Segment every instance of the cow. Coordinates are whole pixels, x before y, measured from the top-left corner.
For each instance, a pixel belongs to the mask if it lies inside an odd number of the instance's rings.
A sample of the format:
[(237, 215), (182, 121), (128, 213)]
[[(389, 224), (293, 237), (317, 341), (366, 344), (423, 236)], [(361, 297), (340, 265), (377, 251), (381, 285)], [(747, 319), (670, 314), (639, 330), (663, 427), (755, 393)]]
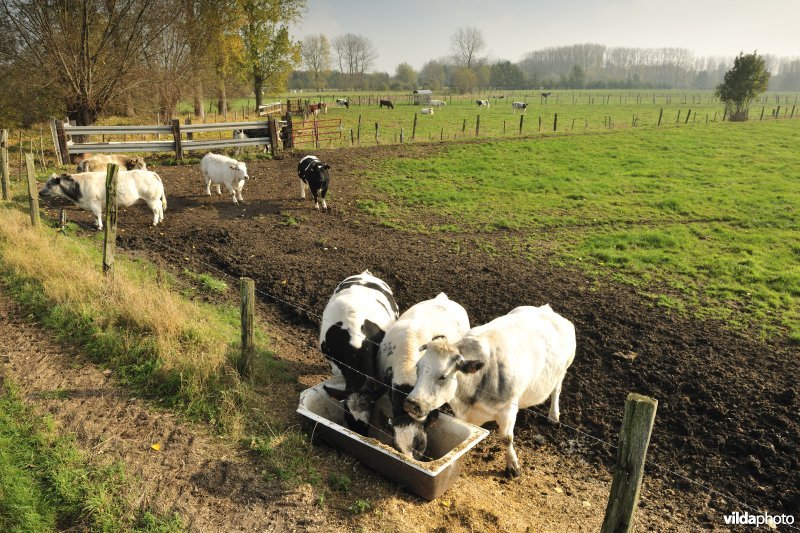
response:
[[(271, 137), (270, 133), (269, 128), (256, 128), (252, 129), (239, 129), (233, 130), (233, 134), (232, 138), (237, 139), (260, 138)], [(236, 152), (237, 154), (241, 152), (241, 147), (237, 147)], [(263, 151), (266, 152), (267, 148), (266, 143), (263, 147)]]
[(422, 108), (421, 111), (422, 114), (427, 114), (432, 115), (434, 114), (434, 110), (431, 108)]
[(211, 196), (211, 183), (216, 185), (218, 195), (222, 195), (220, 186), (224, 184), (227, 189), (232, 195), (233, 204), (237, 204), (243, 200), (242, 195), (242, 191), (245, 181), (249, 179), (246, 164), (229, 157), (220, 154), (208, 153), (201, 159), (200, 166), (201, 174), (204, 180), (206, 191), (206, 195)]
[(490, 106), (489, 100), (476, 100), (477, 105), (482, 108), (485, 107), (485, 108), (489, 108)]
[(522, 110), (523, 114), (525, 112), (528, 104), (523, 102), (513, 102), (512, 105), (512, 109), (514, 113), (517, 109), (518, 109)]
[[(94, 215), (97, 228), (103, 230), (102, 213), (106, 203), (106, 172), (84, 172), (84, 173), (52, 175), (39, 192), (40, 197), (59, 197), (66, 198)], [(128, 208), (141, 198), (153, 212), (153, 226), (164, 220), (164, 210), (168, 207), (162, 182), (157, 173), (139, 169), (131, 171), (118, 171), (116, 205)]]
[(312, 113), (316, 116), (321, 111), (326, 114), (327, 114), (327, 105), (324, 103), (318, 103), (316, 104), (310, 104), (308, 107), (308, 113)]
[(541, 92), (541, 97), (545, 99), (546, 100), (551, 94), (552, 96), (552, 92)]
[(316, 156), (308, 155), (301, 159), (298, 165), (298, 173), (300, 181), (301, 195), (301, 200), (306, 197), (305, 190), (308, 185), (315, 203), (315, 208), (319, 210), (321, 199), (322, 209), (328, 209), (326, 202), (326, 196), (330, 181), (330, 175), (329, 173), (330, 165), (319, 160)]
[(394, 106), (391, 100), (385, 100), (381, 99), (380, 101), (379, 99), (379, 108), (383, 108), (385, 106), (390, 109), (394, 109)]
[(549, 396), (550, 400), (549, 420), (555, 423), (559, 420), (559, 397), (566, 371), (574, 359), (576, 344), (574, 324), (553, 311), (549, 304), (539, 307), (525, 306), (516, 308), (506, 315), (471, 330), (456, 343), (445, 339), (435, 339), (420, 348), (424, 353), (418, 363), (416, 385), (406, 398), (404, 409), (414, 420), (423, 421), (430, 412), (448, 402), (457, 418), (478, 425), (495, 420), (506, 446), (506, 474), (510, 477), (520, 476), (520, 467), (513, 445), (513, 430), (518, 410), (543, 403)]
[(378, 365), (379, 373), (388, 387), (392, 405), (392, 424), (394, 439), (394, 446), (406, 456), (421, 460), (427, 445), (427, 439), (423, 424), (406, 414), (403, 407), (406, 396), (414, 387), (417, 379), (416, 366), (421, 355), (419, 348), (432, 339), (444, 338), (454, 342), (461, 338), (469, 329), (469, 321), (467, 313), (461, 305), (449, 299), (445, 293), (439, 293), (435, 298), (417, 303), (402, 314), (386, 332), (378, 352)]
[(385, 389), (376, 371), (376, 359), (379, 347), (387, 330), (399, 316), (399, 310), (390, 287), (383, 281), (366, 270), (360, 274), (346, 278), (336, 287), (323, 312), (319, 338), (319, 348), (331, 365), (333, 376), (332, 385), (325, 385), (324, 389), (331, 397), (344, 403), (346, 423), (350, 429), (367, 436), (374, 404), (383, 394)]
[(429, 105), (433, 107), (441, 107), (446, 106), (446, 101), (440, 100), (430, 100)]
[(77, 173), (105, 171), (109, 163), (117, 164), (121, 170), (147, 170), (146, 164), (143, 158), (139, 156), (129, 156), (114, 154), (96, 154), (85, 159), (78, 163), (77, 168)]
[(348, 99), (341, 98), (337, 98), (336, 101), (336, 105), (339, 107), (344, 107), (349, 109), (350, 104)]

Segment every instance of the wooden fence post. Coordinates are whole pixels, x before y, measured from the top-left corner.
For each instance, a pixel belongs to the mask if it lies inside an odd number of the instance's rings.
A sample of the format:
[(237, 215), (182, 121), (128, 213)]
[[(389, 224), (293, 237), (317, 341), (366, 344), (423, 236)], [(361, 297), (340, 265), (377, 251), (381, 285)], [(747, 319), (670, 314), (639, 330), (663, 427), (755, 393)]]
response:
[(113, 276), (114, 259), (117, 227), (117, 204), (116, 200), (117, 192), (118, 164), (108, 164), (107, 168), (106, 185), (106, 200), (104, 220), (104, 239), (103, 262), (103, 271), (106, 276)]
[(2, 185), (2, 200), (11, 200), (8, 152), (8, 130), (2, 129), (0, 132), (0, 170)]
[(480, 114), (478, 114), (476, 118), (476, 126), (475, 135), (478, 136), (479, 136), (480, 124)]
[(415, 111), (414, 118), (412, 128), (412, 141), (414, 141), (415, 140), (417, 123), (417, 114)]
[(542, 118), (540, 114), (539, 119), (539, 124), (538, 131), (541, 132), (542, 124)]
[(403, 144), (404, 142), (404, 130), (401, 126), (400, 133), (400, 144)]
[(690, 108), (686, 116), (685, 123), (686, 124), (688, 124), (688, 122), (691, 116), (692, 111)]
[(294, 148), (293, 125), (293, 121), (291, 112), (287, 110), (286, 119), (286, 141), (285, 148), (289, 149)]
[(64, 129), (64, 123), (60, 120), (56, 120), (55, 124), (58, 141), (58, 147), (61, 153), (62, 164), (67, 165), (71, 163), (71, 162), (67, 147), (66, 135)]
[(375, 124), (375, 140), (377, 146), (379, 143), (379, 124), (377, 121)]
[(649, 443), (658, 403), (655, 399), (631, 392), (626, 399), (623, 421), (618, 443), (616, 460), (609, 499), (600, 533), (612, 533), (629, 532), (633, 530), (633, 517), (638, 502), (644, 469), (646, 454)]
[(663, 108), (660, 109), (660, 110), (658, 122), (657, 127), (661, 127), (660, 126), (662, 120), (663, 114)]
[(462, 128), (462, 135), (465, 135), (466, 125), (466, 119), (463, 119)]
[[(360, 137), (361, 127), (362, 115), (359, 115), (358, 117), (357, 130), (357, 134), (356, 138), (359, 145), (360, 145)], [(360, 95), (359, 98), (360, 100)]]
[(521, 114), (520, 118), (519, 127), (519, 135), (522, 135), (523, 126), (524, 114)]
[(26, 154), (25, 156), (27, 173), (27, 180), (30, 208), (30, 215), (32, 226), (37, 227), (39, 226), (39, 212), (38, 195), (33, 155), (31, 154)]
[(556, 132), (557, 130), (557, 113), (554, 113), (554, 122), (553, 131)]
[(176, 155), (176, 160), (183, 160), (183, 151), (181, 139), (180, 124), (180, 119), (172, 119), (172, 127), (174, 142), (174, 147)]
[(252, 376), (252, 372), (254, 349), (254, 305), (255, 301), (254, 280), (243, 276), (240, 280), (241, 306), (241, 355), (237, 367), (240, 375), (244, 378), (248, 378)]
[(270, 145), (270, 151), (272, 158), (276, 157), (278, 150), (277, 144), (279, 137), (277, 123), (277, 118), (270, 118), (269, 121)]

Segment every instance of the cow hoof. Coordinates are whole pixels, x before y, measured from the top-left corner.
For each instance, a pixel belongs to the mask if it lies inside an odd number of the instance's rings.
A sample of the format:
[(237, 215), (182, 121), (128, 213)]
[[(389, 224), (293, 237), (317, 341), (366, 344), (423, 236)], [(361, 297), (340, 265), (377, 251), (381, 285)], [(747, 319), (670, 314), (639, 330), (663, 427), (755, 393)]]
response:
[(507, 478), (512, 479), (520, 477), (521, 473), (521, 472), (518, 466), (507, 466), (506, 470), (505, 471), (505, 475)]
[(554, 426), (558, 426), (559, 424), (560, 423), (558, 418), (554, 418), (548, 417), (547, 419), (548, 423)]

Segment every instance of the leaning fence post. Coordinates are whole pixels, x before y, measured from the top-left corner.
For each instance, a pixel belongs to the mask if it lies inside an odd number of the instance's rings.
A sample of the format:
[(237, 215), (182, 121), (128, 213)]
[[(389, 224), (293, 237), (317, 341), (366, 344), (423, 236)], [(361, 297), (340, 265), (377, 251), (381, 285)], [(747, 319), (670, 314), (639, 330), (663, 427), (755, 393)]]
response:
[(116, 200), (117, 192), (118, 165), (114, 164), (108, 164), (107, 168), (106, 185), (106, 200), (104, 222), (104, 240), (103, 263), (103, 272), (108, 276), (113, 276), (114, 257), (117, 228), (117, 204)]
[(631, 392), (626, 399), (623, 422), (619, 438), (616, 460), (609, 499), (600, 533), (630, 532), (633, 528), (633, 518), (638, 502), (644, 469), (646, 454), (649, 443), (658, 403), (657, 400)]
[(30, 206), (30, 215), (32, 226), (37, 227), (39, 226), (39, 212), (38, 195), (36, 179), (35, 175), (34, 158), (33, 154), (26, 154), (25, 156), (27, 173), (27, 181)]
[(55, 125), (58, 142), (58, 148), (60, 151), (62, 164), (66, 165), (71, 163), (70, 156), (68, 152), (65, 130), (64, 129), (64, 123), (60, 120), (56, 120)]
[(240, 280), (241, 306), (241, 355), (237, 367), (240, 375), (244, 378), (248, 378), (252, 376), (252, 371), (254, 348), (254, 305), (255, 299), (254, 280), (243, 276)]
[(11, 198), (8, 153), (8, 130), (2, 129), (0, 132), (0, 169), (2, 185), (2, 200), (10, 200)]
[(416, 134), (417, 118), (417, 114), (415, 111), (414, 118), (414, 119), (412, 127), (412, 141), (416, 140), (415, 139)]
[(660, 110), (658, 122), (657, 127), (661, 127), (660, 126), (662, 120), (663, 114), (663, 108), (660, 109)]

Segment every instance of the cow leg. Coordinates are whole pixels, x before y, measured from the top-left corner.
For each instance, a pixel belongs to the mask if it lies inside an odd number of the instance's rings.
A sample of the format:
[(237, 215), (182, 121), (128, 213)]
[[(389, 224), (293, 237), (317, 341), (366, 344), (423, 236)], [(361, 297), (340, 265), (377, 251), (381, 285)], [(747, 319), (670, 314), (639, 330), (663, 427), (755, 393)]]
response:
[(552, 424), (558, 424), (560, 415), (559, 408), (559, 400), (560, 394), (562, 387), (563, 379), (558, 381), (558, 383), (554, 389), (551, 393), (550, 398), (550, 405), (548, 419)]
[(211, 184), (211, 180), (209, 177), (205, 176), (204, 177), (206, 188), (206, 195), (209, 196), (212, 194), (210, 188)]
[(238, 197), (238, 201), (243, 202), (242, 191), (244, 183), (245, 182), (241, 181), (236, 191)]
[(327, 211), (328, 207), (326, 201), (327, 187), (326, 187), (322, 189), (321, 190), (321, 195), (320, 193), (322, 204), (322, 209)]
[(305, 189), (306, 189), (305, 183), (301, 178), (300, 183), (300, 197), (301, 199), (305, 199), (306, 197)]
[(520, 476), (520, 468), (517, 456), (513, 446), (513, 433), (518, 407), (515, 405), (510, 405), (505, 411), (500, 414), (497, 420), (498, 425), (498, 429), (502, 439), (506, 446), (506, 475), (512, 478)]
[(93, 208), (91, 211), (94, 216), (95, 216), (97, 229), (100, 230), (104, 229), (103, 228), (102, 217), (102, 211), (98, 206), (97, 208)]
[(228, 190), (232, 195), (233, 202), (234, 204), (238, 204), (237, 196), (237, 192), (235, 188), (232, 185), (226, 184), (226, 187)]
[(221, 192), (221, 186), (220, 184), (216, 184), (218, 196), (219, 195), (223, 194)]
[(314, 189), (311, 189), (311, 192), (314, 200), (315, 206), (315, 208), (319, 210), (319, 204), (318, 195), (318, 191)]

